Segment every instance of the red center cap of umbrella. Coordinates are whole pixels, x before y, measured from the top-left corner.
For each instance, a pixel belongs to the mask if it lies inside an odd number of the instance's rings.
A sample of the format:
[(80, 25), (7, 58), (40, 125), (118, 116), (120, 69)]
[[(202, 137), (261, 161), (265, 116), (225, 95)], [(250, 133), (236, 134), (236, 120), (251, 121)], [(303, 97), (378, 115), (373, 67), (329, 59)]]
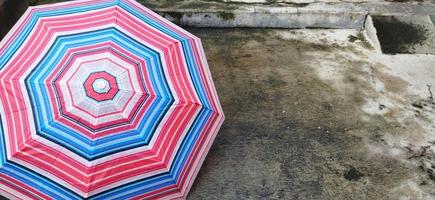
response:
[(87, 96), (97, 101), (102, 101), (111, 100), (114, 98), (118, 91), (118, 87), (117, 85), (116, 78), (107, 72), (102, 71), (100, 72), (96, 72), (89, 75), (84, 84), (84, 86)]

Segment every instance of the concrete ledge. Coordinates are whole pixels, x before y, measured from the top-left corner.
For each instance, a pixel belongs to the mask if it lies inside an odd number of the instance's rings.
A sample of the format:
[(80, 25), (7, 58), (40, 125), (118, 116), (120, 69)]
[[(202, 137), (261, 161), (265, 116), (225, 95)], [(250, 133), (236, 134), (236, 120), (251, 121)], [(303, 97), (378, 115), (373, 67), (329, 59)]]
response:
[(375, 27), (374, 26), (373, 21), (371, 16), (367, 16), (366, 22), (365, 25), (365, 29), (366, 37), (367, 37), (369, 42), (371, 43), (374, 48), (378, 53), (382, 53), (381, 45), (380, 44), (379, 40), (377, 36), (377, 31)]
[(253, 3), (202, 1), (187, 1), (191, 3), (181, 3), (176, 5), (158, 3), (161, 1), (139, 1), (168, 19), (183, 26), (202, 27), (254, 27), (277, 28), (350, 28), (363, 29), (365, 21), (367, 15), (420, 15), (433, 15), (435, 12), (435, 4), (430, 2), (408, 3), (374, 2), (344, 2), (330, 3), (326, 2), (304, 3)]
[(346, 13), (347, 14), (333, 13), (288, 13), (282, 12), (278, 13), (270, 12), (207, 12), (172, 12), (158, 11), (159, 14), (172, 21), (183, 26), (200, 27), (252, 27), (275, 28), (335, 28), (358, 29), (363, 27), (364, 21), (366, 14)]

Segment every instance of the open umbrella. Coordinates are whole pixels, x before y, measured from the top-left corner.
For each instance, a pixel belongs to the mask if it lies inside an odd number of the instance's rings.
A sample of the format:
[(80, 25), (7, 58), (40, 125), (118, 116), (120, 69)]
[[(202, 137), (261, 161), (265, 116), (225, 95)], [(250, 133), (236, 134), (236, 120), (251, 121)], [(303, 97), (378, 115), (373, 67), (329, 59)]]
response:
[(211, 77), (200, 40), (196, 37), (132, 0), (81, 0), (34, 7), (29, 8), (0, 44), (0, 194), (11, 199), (124, 199), (185, 198), (214, 139), (224, 119), (223, 113)]

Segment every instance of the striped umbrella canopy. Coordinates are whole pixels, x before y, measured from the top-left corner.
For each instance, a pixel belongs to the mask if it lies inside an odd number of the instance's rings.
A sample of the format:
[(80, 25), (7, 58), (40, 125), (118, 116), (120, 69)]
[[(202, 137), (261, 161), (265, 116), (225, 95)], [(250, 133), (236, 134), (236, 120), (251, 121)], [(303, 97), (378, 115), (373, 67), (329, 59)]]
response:
[(11, 199), (162, 199), (185, 198), (214, 139), (224, 117), (199, 38), (171, 23), (133, 0), (81, 0), (33, 7), (29, 8), (0, 44), (0, 194)]

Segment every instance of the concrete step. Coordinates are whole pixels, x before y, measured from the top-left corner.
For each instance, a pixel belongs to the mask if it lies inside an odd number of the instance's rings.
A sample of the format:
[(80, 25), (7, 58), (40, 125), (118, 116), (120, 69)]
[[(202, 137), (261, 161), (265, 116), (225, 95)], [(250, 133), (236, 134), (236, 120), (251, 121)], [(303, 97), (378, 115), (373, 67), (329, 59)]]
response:
[(349, 0), (345, 1), (333, 0), (227, 0), (223, 1), (203, 0), (172, 1), (152, 0), (140, 0), (138, 1), (157, 12), (166, 18), (174, 22), (183, 26), (198, 27), (253, 27), (276, 28), (340, 28), (363, 29), (365, 20), (367, 15), (391, 15), (395, 16), (414, 15), (421, 15), (426, 16), (435, 15), (435, 0), (416, 1), (390, 0), (387, 1), (383, 0), (376, 1), (372, 0)]

